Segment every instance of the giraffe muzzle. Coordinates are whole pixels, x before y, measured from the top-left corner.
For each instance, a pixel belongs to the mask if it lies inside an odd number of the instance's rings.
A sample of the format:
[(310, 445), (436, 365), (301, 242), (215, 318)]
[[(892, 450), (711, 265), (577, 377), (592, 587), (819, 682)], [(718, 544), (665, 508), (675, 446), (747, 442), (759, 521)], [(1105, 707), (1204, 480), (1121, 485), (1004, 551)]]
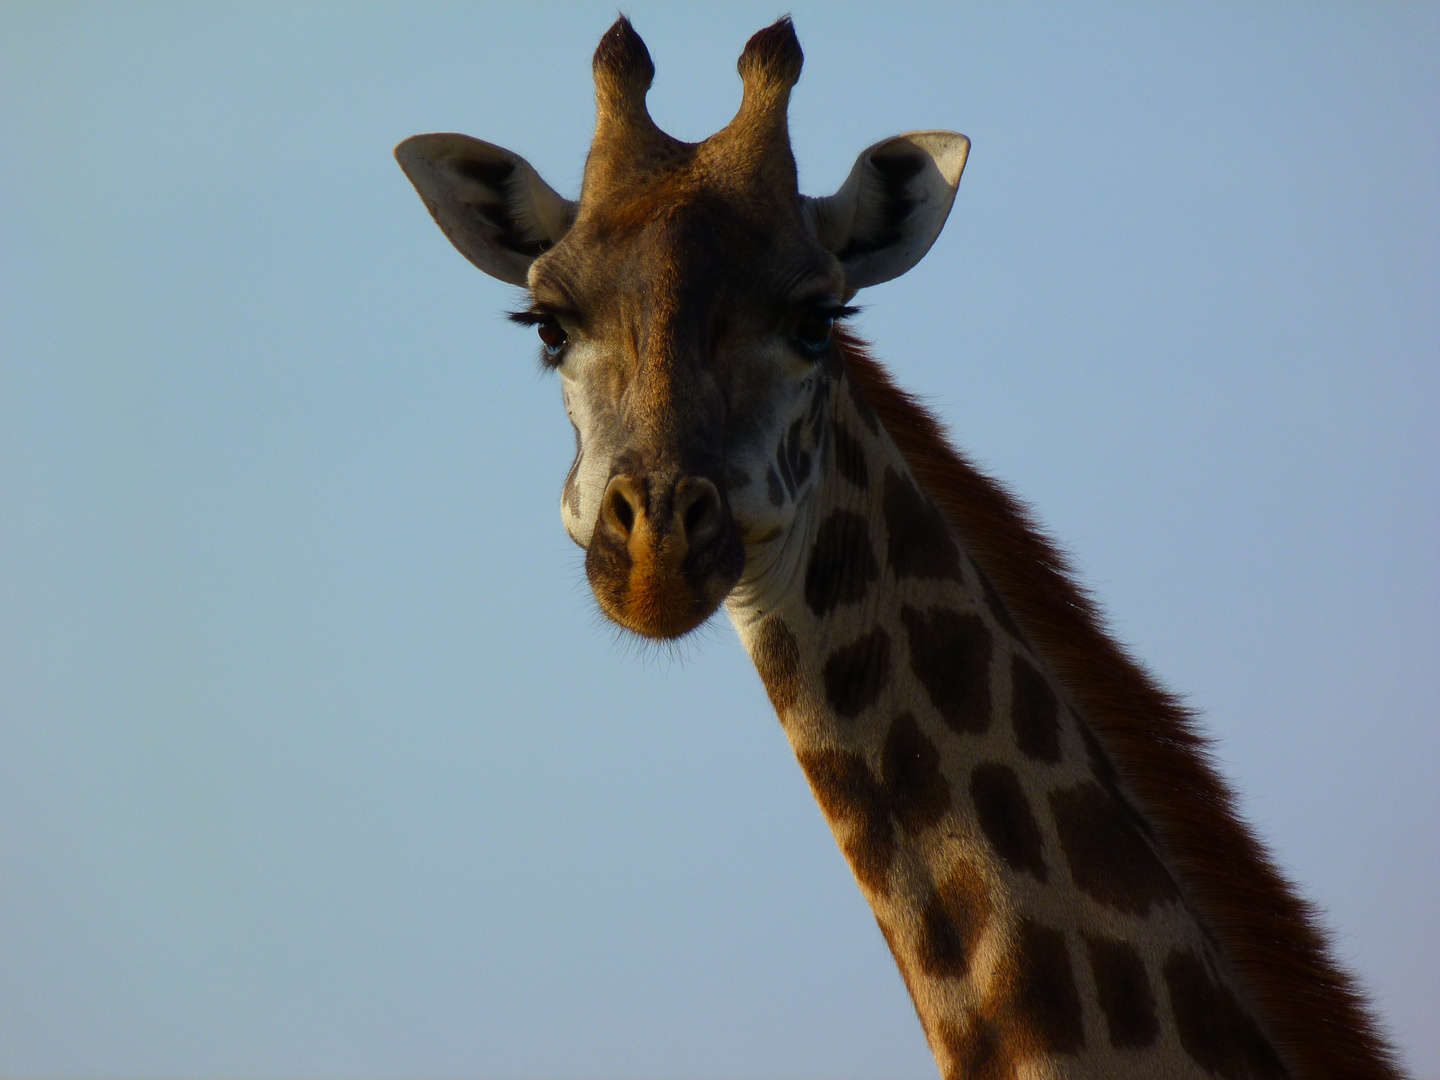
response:
[(603, 612), (616, 623), (644, 636), (661, 639), (679, 637), (703, 623), (718, 607), (738, 579), (744, 564), (744, 548), (723, 494), (713, 481), (703, 476), (683, 476), (671, 483), (659, 477), (622, 474), (612, 477), (602, 497), (598, 522), (586, 555), (586, 574)]

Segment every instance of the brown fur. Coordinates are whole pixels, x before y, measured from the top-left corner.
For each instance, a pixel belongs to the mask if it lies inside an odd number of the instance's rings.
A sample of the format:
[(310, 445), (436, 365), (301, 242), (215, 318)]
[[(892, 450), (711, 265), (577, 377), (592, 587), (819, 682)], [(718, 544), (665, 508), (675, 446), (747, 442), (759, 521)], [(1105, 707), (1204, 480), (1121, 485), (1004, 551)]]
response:
[(1233, 793), (1212, 765), (1209, 741), (1196, 729), (1195, 716), (1114, 641), (1060, 551), (1039, 532), (1021, 503), (952, 448), (939, 421), (891, 381), (855, 338), (839, 338), (853, 386), (863, 393), (924, 489), (933, 498), (1065, 688), (1072, 703), (1094, 729), (1146, 816), (1154, 825), (1197, 907), (1246, 985), (1281, 1054), (1296, 1077), (1379, 1078), (1399, 1075), (1391, 1053), (1348, 974), (1336, 966), (1316, 911), (1281, 874), (1235, 808)]

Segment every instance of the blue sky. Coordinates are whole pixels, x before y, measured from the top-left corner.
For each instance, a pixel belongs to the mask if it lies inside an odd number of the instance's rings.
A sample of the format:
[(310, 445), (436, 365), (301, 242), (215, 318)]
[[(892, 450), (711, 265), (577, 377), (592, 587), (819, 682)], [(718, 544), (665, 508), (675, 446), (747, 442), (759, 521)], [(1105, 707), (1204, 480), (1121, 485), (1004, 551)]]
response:
[[(502, 320), (516, 293), (471, 269), (434, 228), (389, 153), (418, 131), (458, 130), (517, 149), (562, 192), (575, 193), (593, 117), (588, 55), (616, 12), (612, 5), (6, 5), (0, 9), (0, 924), (0, 1072), (17, 1077), (927, 1077), (934, 1068), (894, 967), (727, 624), (666, 651), (637, 648), (600, 623), (557, 509), (572, 442), (553, 381), (536, 374), (532, 337)], [(903, 383), (935, 404), (962, 445), (1039, 510), (1135, 652), (1204, 713), (1248, 813), (1302, 888), (1328, 910), (1339, 953), (1364, 979), (1417, 1075), (1440, 1076), (1440, 797), (1433, 777), (1440, 752), (1440, 8), (1433, 6), (857, 6), (793, 4), (807, 63), (790, 116), (803, 187), (833, 191), (863, 146), (904, 129), (963, 130), (974, 146), (949, 226), (910, 275), (862, 294), (860, 326)], [(651, 113), (676, 136), (698, 140), (727, 122), (740, 98), (733, 63), (746, 38), (781, 9), (744, 2), (717, 9), (638, 2), (627, 8), (658, 63)]]

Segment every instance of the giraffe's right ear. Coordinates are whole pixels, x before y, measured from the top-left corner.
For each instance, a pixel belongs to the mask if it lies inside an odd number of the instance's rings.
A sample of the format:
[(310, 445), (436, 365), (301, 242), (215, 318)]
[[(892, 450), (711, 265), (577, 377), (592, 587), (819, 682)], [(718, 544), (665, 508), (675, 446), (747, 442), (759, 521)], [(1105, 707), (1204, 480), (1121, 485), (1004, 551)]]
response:
[(967, 158), (970, 143), (966, 136), (946, 131), (924, 131), (900, 135), (873, 145), (861, 153), (842, 187), (831, 197), (802, 199), (802, 210), (813, 236), (839, 259), (845, 271), (847, 293), (897, 277), (918, 263), (937, 238), (949, 214)]
[(486, 273), (510, 284), (525, 285), (530, 264), (563, 236), (574, 220), (577, 205), (556, 193), (523, 158), (505, 149), (460, 134), (425, 134), (410, 138), (396, 146), (395, 157), (442, 231), (465, 257)]

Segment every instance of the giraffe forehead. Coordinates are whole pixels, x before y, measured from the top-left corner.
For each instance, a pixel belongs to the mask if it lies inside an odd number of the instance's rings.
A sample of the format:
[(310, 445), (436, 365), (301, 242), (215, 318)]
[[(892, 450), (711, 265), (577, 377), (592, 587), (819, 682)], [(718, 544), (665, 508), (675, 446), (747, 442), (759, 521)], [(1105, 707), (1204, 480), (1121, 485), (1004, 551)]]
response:
[(790, 219), (765, 212), (749, 200), (706, 185), (694, 188), (667, 179), (655, 184), (640, 184), (583, 207), (573, 229), (555, 248), (536, 263), (531, 276), (532, 291), (543, 300), (547, 292), (559, 292), (587, 317), (601, 319), (622, 311), (650, 314), (685, 313), (725, 306), (731, 313), (772, 306), (799, 282), (827, 279), (833, 272), (833, 258), (808, 237), (796, 213)]

